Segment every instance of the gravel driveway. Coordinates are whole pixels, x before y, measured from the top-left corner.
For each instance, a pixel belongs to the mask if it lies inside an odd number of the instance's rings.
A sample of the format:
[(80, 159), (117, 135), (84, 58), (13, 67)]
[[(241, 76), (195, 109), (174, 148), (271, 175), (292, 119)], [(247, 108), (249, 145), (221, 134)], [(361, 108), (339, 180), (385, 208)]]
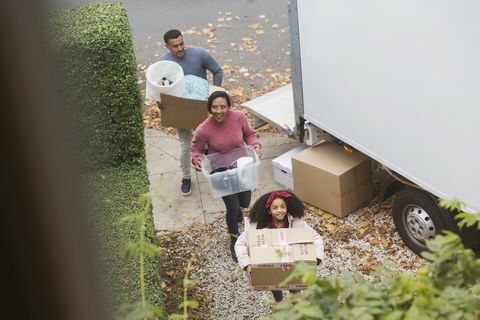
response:
[[(189, 296), (199, 302), (199, 308), (191, 314), (192, 319), (254, 319), (272, 314), (273, 299), (270, 292), (255, 292), (250, 289), (246, 275), (231, 258), (228, 248), (229, 239), (227, 234), (223, 215), (219, 214), (212, 224), (204, 226), (194, 226), (188, 230), (164, 233), (159, 235), (163, 242), (164, 250), (162, 271), (165, 281), (164, 285), (168, 294), (172, 297), (181, 290), (181, 280), (184, 276), (186, 267), (189, 261), (193, 267), (189, 277), (196, 281), (196, 286), (191, 291)], [(306, 221), (323, 236), (325, 244), (325, 262), (316, 268), (319, 277), (337, 276), (344, 270), (361, 272), (367, 279), (375, 266), (382, 265), (391, 260), (398, 272), (408, 272), (413, 274), (424, 261), (406, 248), (394, 228), (390, 213), (391, 200), (381, 204), (375, 200), (368, 207), (360, 209), (343, 219), (339, 218), (307, 205)], [(167, 300), (167, 311), (174, 312), (179, 301), (173, 298)]]

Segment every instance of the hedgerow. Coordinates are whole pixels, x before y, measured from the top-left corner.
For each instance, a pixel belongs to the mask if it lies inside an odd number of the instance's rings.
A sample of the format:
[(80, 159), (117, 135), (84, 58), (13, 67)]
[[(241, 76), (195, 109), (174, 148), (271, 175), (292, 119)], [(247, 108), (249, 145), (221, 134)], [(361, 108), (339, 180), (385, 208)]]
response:
[(134, 53), (131, 32), (126, 11), (121, 4), (104, 2), (97, 4), (86, 5), (55, 12), (49, 16), (53, 47), (56, 53), (62, 77), (61, 86), (66, 103), (65, 107), (69, 111), (76, 136), (74, 141), (83, 165), (91, 167), (99, 167), (107, 165), (116, 165), (126, 162), (138, 162), (144, 158), (144, 143), (141, 100), (136, 71), (136, 61)]

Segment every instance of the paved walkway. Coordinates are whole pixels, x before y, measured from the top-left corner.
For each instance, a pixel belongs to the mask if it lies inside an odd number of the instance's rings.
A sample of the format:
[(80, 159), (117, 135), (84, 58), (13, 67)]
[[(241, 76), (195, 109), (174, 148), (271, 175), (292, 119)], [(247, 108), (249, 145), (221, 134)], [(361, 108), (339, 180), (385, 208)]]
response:
[[(159, 231), (168, 230), (178, 230), (187, 228), (193, 223), (210, 223), (217, 214), (223, 214), (225, 209), (222, 199), (213, 199), (207, 179), (201, 173), (193, 170), (192, 183), (192, 194), (185, 197), (180, 194), (180, 186), (181, 178), (178, 156), (179, 144), (177, 139), (155, 129), (145, 129), (145, 141), (147, 165), (150, 183), (150, 189), (153, 196), (152, 200), (155, 229)], [(259, 138), (262, 145), (262, 157), (259, 169), (259, 186), (252, 193), (252, 203), (261, 195), (267, 192), (284, 187), (276, 182), (273, 175), (272, 159), (297, 146), (299, 142), (289, 138), (285, 135), (266, 133), (260, 133)]]

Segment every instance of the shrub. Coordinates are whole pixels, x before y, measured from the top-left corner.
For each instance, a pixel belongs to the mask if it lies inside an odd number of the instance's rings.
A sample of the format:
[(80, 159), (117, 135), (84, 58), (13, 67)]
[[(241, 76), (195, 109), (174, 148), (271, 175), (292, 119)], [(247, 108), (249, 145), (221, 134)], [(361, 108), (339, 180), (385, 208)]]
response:
[(295, 296), (288, 302), (282, 304), (272, 319), (347, 319), (364, 320), (383, 319), (387, 320), (413, 319), (417, 320), (428, 319), (479, 319), (480, 315), (480, 260), (476, 259), (473, 251), (464, 248), (459, 237), (451, 232), (443, 236), (437, 236), (433, 241), (427, 241), (427, 245), (430, 251), (424, 256), (433, 262), (421, 268), (415, 278), (397, 274), (385, 268), (377, 269), (373, 282), (366, 281), (360, 274), (344, 273), (340, 278), (322, 279), (315, 279), (312, 274), (300, 269), (295, 271), (299, 274), (304, 274), (309, 283), (309, 288), (305, 293)]
[[(87, 184), (91, 197), (90, 210), (93, 214), (92, 219), (96, 238), (95, 243), (98, 249), (99, 260), (105, 271), (102, 275), (103, 285), (111, 296), (112, 305), (108, 308), (113, 312), (123, 304), (139, 301), (142, 294), (142, 285), (139, 280), (140, 276), (140, 265), (138, 259), (122, 259), (119, 254), (119, 249), (126, 243), (135, 243), (141, 240), (141, 236), (137, 227), (127, 223), (122, 222), (125, 218), (144, 210), (144, 206), (138, 202), (138, 197), (148, 191), (148, 178), (144, 164), (124, 165), (104, 169), (89, 173), (87, 177)], [(144, 262), (144, 279), (145, 293), (148, 299), (147, 303), (162, 307), (160, 281), (158, 270), (158, 258), (153, 256), (147, 256)], [(143, 228), (146, 241), (153, 243), (157, 242), (154, 231), (153, 215), (149, 212), (145, 216), (146, 220)]]
[(134, 55), (131, 32), (126, 12), (120, 3), (104, 3), (92, 4), (55, 12), (49, 18), (54, 48), (62, 74), (61, 88), (65, 96), (66, 105), (72, 117), (75, 138), (82, 164), (95, 167), (120, 164), (126, 162), (137, 162), (144, 158), (142, 112), (140, 91), (138, 87), (136, 69), (136, 60)]

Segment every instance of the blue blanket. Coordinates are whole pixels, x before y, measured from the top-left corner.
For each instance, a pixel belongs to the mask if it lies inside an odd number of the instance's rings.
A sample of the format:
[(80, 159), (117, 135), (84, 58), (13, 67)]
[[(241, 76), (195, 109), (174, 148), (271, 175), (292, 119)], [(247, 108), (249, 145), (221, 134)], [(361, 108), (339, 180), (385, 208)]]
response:
[(184, 92), (182, 96), (183, 98), (199, 100), (207, 100), (209, 95), (209, 88), (208, 81), (202, 78), (192, 75), (185, 75), (185, 88)]

